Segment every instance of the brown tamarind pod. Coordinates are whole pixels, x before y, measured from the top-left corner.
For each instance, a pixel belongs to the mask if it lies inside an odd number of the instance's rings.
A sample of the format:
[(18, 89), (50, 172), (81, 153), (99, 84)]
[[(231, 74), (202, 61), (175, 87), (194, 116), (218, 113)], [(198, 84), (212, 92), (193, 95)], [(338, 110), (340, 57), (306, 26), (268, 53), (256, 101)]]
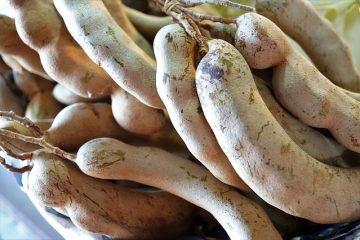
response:
[(319, 223), (332, 223), (352, 221), (360, 217), (360, 206), (357, 201), (360, 197), (360, 191), (356, 187), (360, 182), (360, 174), (359, 169), (343, 169), (323, 164), (307, 154), (290, 138), (268, 109), (257, 89), (247, 62), (239, 52), (230, 44), (221, 40), (209, 40), (209, 51), (201, 61), (198, 66), (196, 74), (196, 84), (199, 97), (205, 116), (217, 139), (219, 144), (237, 172), (255, 193), (268, 203), (292, 215), (301, 217)]
[(85, 98), (78, 95), (74, 93), (70, 90), (64, 86), (60, 84), (56, 84), (56, 85), (53, 89), (52, 93), (55, 99), (59, 102), (65, 105), (71, 105), (76, 103), (85, 102), (94, 102), (100, 99), (89, 98)]
[(44, 68), (52, 79), (70, 89), (75, 93), (81, 96), (91, 98), (97, 98), (109, 95), (116, 85), (107, 73), (89, 59), (85, 53), (74, 41), (66, 29), (64, 24), (55, 9), (52, 2), (37, 0), (20, 1), (14, 0), (8, 0), (15, 14), (15, 20), (16, 28), (22, 41), (40, 54), (39, 55)]
[(26, 95), (28, 99), (31, 99), (35, 94), (39, 92), (44, 91), (52, 90), (54, 86), (54, 82), (50, 81), (39, 76), (26, 71), (21, 72), (13, 71), (14, 81), (17, 87)]
[(63, 105), (56, 100), (53, 96), (52, 94), (52, 90), (47, 90), (49, 91), (42, 91), (37, 93), (32, 97), (27, 105), (25, 112), (25, 116), (35, 122), (41, 120), (51, 119), (55, 118), (58, 113), (63, 109)]
[(14, 20), (9, 17), (0, 14), (0, 30), (1, 34), (0, 39), (0, 53), (3, 54), (9, 55), (15, 59), (20, 65), (28, 71), (38, 75), (44, 78), (49, 79), (49, 77), (43, 68), (40, 61), (39, 55), (32, 49), (22, 42), (16, 30), (15, 24)]
[(156, 59), (158, 64), (157, 75), (157, 86), (158, 92), (165, 105), (172, 123), (193, 155), (201, 162), (221, 181), (246, 191), (250, 190), (246, 184), (242, 181), (233, 169), (227, 158), (218, 145), (216, 139), (207, 123), (202, 111), (196, 92), (195, 83), (195, 65), (194, 60), (196, 52), (196, 42), (188, 36), (183, 28), (177, 24), (172, 24), (161, 29), (156, 36), (154, 42), (154, 48)]
[(360, 91), (360, 74), (358, 69), (356, 68), (352, 54), (346, 42), (336, 31), (329, 21), (319, 15), (310, 1), (306, 0), (256, 0), (256, 6), (257, 12), (263, 15), (271, 20), (287, 34), (300, 44), (320, 71), (330, 80), (337, 85), (346, 89), (358, 92)]
[(154, 55), (152, 47), (148, 41), (141, 35), (129, 19), (126, 13), (125, 8), (121, 0), (117, 1), (109, 0), (103, 0), (104, 4), (109, 12), (116, 22), (129, 36), (140, 48), (144, 50), (144, 52), (150, 56), (150, 57), (154, 58)]
[(14, 94), (13, 94), (11, 90), (7, 85), (4, 78), (0, 74), (0, 110), (3, 111), (12, 111), (19, 115), (23, 115), (24, 113), (24, 109), (21, 103), (21, 100)]
[(89, 177), (79, 171), (73, 164), (45, 151), (38, 151), (33, 154), (32, 159), (33, 165), (28, 178), (28, 193), (37, 201), (47, 206), (64, 208), (74, 224), (81, 229), (95, 233), (103, 234), (113, 238), (130, 239), (173, 239), (185, 233), (188, 229), (192, 221), (194, 207), (190, 204), (177, 197), (165, 192), (145, 192), (133, 191), (113, 184), (107, 181)]

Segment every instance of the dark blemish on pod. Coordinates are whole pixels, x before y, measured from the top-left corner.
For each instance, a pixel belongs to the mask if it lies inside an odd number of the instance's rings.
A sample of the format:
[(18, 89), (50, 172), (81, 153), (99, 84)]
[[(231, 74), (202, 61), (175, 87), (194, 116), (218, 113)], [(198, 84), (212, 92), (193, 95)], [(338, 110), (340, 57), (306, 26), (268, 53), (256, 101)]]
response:
[(267, 123), (263, 125), (262, 125), (260, 130), (257, 134), (257, 139), (258, 141), (265, 128), (269, 126), (270, 124), (270, 123), (268, 120)]
[(163, 84), (166, 85), (170, 80), (170, 75), (168, 73), (164, 73), (163, 78)]
[(165, 35), (165, 39), (166, 38), (168, 43), (172, 43), (173, 41), (173, 35), (172, 37), (170, 33), (168, 33)]
[(354, 147), (360, 147), (360, 143), (359, 143), (358, 139), (357, 139), (352, 136), (350, 136), (351, 138), (351, 142)]
[(220, 80), (221, 78), (224, 74), (224, 70), (218, 66), (211, 64), (208, 62), (206, 63), (205, 63), (203, 67), (204, 71), (210, 75), (211, 79)]
[(122, 67), (124, 67), (124, 64), (117, 59), (118, 58), (113, 57), (113, 60)]
[(86, 31), (86, 26), (84, 25), (82, 25), (81, 28), (83, 30), (84, 34), (84, 36), (86, 36), (90, 35), (90, 33)]

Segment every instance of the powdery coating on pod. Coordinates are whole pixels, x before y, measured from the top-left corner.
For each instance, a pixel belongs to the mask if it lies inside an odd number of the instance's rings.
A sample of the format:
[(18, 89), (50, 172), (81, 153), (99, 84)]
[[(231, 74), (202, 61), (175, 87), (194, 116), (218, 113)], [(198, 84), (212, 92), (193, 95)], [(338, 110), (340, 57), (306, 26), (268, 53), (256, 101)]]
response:
[(337, 143), (337, 142), (327, 137), (305, 124), (301, 122), (295, 118), (284, 109), (282, 107), (276, 100), (267, 86), (258, 77), (254, 76), (255, 81), (259, 92), (263, 100), (270, 111), (275, 118), (294, 142), (302, 149), (311, 156), (316, 159), (320, 161), (328, 164), (332, 164), (336, 158), (341, 156), (344, 152), (345, 148)]
[(172, 19), (170, 16), (162, 17), (146, 14), (142, 12), (129, 7), (125, 7), (125, 10), (128, 17), (132, 23), (140, 33), (141, 33), (149, 40), (153, 40), (158, 31), (163, 27), (172, 23), (173, 23)]
[(83, 50), (76, 44), (67, 31), (52, 3), (48, 1), (36, 0), (19, 1), (17, 0), (8, 0), (15, 12), (15, 18), (16, 28), (22, 40), (29, 46), (39, 53), (42, 64), (49, 76), (57, 82), (62, 84), (77, 94), (84, 97), (95, 98), (108, 96), (112, 90), (116, 85), (106, 72), (90, 60)]
[(13, 70), (18, 72), (22, 72), (21, 73), (25, 71), (24, 69), (16, 59), (11, 56), (13, 55), (2, 54), (1, 56), (5, 63)]
[(15, 23), (14, 20), (6, 16), (0, 15), (0, 33), (1, 31), (0, 39), (0, 53), (3, 54), (9, 55), (15, 59), (20, 65), (28, 71), (43, 77), (49, 80), (49, 77), (43, 68), (41, 64), (39, 56), (36, 51), (35, 51), (23, 43), (16, 31)]
[[(323, 164), (305, 153), (286, 133), (267, 108), (256, 88), (250, 69), (242, 55), (230, 44), (221, 40), (210, 40), (209, 45), (209, 51), (199, 64), (196, 74), (196, 82), (198, 93), (206, 118), (214, 133), (221, 147), (242, 179), (264, 200), (270, 204), (292, 215), (301, 217), (319, 223), (335, 223), (355, 220), (360, 217), (360, 189), (356, 186), (360, 185), (360, 169), (342, 169)], [(233, 65), (226, 65), (229, 61)]]
[(158, 66), (157, 73), (157, 88), (160, 96), (165, 105), (172, 123), (192, 154), (209, 169), (212, 174), (221, 181), (246, 191), (250, 190), (246, 184), (241, 180), (232, 167), (230, 163), (218, 144), (215, 137), (207, 123), (202, 111), (197, 95), (195, 85), (195, 69), (194, 60), (196, 52), (196, 43), (185, 31), (179, 24), (172, 24), (161, 29), (157, 34), (154, 41), (154, 50)]
[(150, 135), (159, 131), (165, 126), (166, 121), (165, 116), (162, 110), (150, 108), (142, 103), (136, 98), (127, 92), (120, 88), (111, 96), (112, 100), (112, 109), (113, 115), (117, 123), (124, 129), (130, 132), (137, 134), (146, 135)]
[(344, 39), (336, 32), (332, 24), (318, 14), (316, 10), (308, 0), (256, 0), (256, 6), (257, 12), (267, 17), (279, 26), (282, 30), (299, 43), (322, 73), (330, 80), (337, 85), (346, 89), (359, 92), (360, 90), (360, 76), (359, 72), (356, 68), (352, 55), (348, 46)]
[(24, 109), (19, 98), (13, 94), (11, 90), (7, 85), (5, 80), (0, 74), (0, 110), (3, 111), (12, 111), (19, 115), (23, 115), (24, 111)]
[(111, 0), (102, 0), (107, 9), (113, 18), (116, 22), (124, 31), (141, 49), (143, 49), (146, 54), (151, 57), (154, 57), (152, 46), (137, 30), (134, 26), (130, 21), (125, 11), (125, 7), (122, 2), (121, 0), (117, 1)]
[(192, 221), (193, 211), (193, 206), (179, 198), (164, 192), (138, 192), (117, 186), (107, 181), (89, 177), (82, 173), (71, 163), (51, 154), (42, 151), (34, 152), (32, 160), (34, 164), (29, 176), (28, 183), (28, 192), (38, 201), (46, 206), (63, 208), (76, 226), (87, 231), (106, 235), (113, 238), (130, 239), (163, 239), (165, 236), (174, 239), (182, 234), (186, 232)]
[(43, 139), (54, 145), (63, 149), (72, 150), (79, 148), (83, 144), (91, 139), (99, 137), (109, 137), (120, 138), (125, 136), (128, 134), (116, 123), (112, 114), (111, 107), (109, 104), (101, 103), (77, 103), (64, 108), (55, 118), (51, 127), (46, 131), (44, 133)]
[(70, 105), (81, 102), (93, 102), (98, 100), (100, 99), (89, 98), (85, 98), (77, 95), (70, 90), (64, 86), (60, 84), (57, 84), (53, 89), (52, 93), (55, 99), (63, 104), (68, 105)]
[(251, 67), (258, 67), (254, 63), (264, 56), (281, 56), (280, 62), (273, 62), (268, 59), (264, 59), (267, 63), (266, 67), (270, 67), (274, 66), (272, 79), (275, 95), (282, 105), (303, 122), (314, 127), (329, 129), (337, 141), (349, 149), (356, 152), (360, 152), (360, 102), (345, 94), (343, 90), (332, 83), (326, 78), (305, 58), (295, 50), (289, 47), (285, 55), (278, 47), (274, 49), (261, 48), (261, 56), (252, 55), (252, 49), (257, 49), (268, 42), (272, 42), (274, 46), (289, 46), (285, 35), (276, 25), (266, 18), (255, 13), (247, 13), (237, 18), (238, 27), (236, 38), (236, 46), (243, 55)]
[(55, 118), (58, 113), (62, 110), (64, 106), (60, 103), (53, 97), (51, 89), (47, 91), (44, 91), (36, 93), (30, 100), (26, 108), (25, 113), (25, 117), (26, 117), (35, 122), (40, 120), (51, 119)]
[(130, 180), (159, 188), (178, 196), (210, 212), (219, 222), (233, 240), (248, 239), (281, 239), (279, 234), (272, 225), (270, 221), (263, 210), (258, 206), (244, 197), (233, 188), (219, 181), (209, 172), (204, 168), (197, 164), (157, 148), (147, 147), (136, 147), (125, 144), (115, 139), (103, 138), (99, 138), (90, 141), (83, 145), (77, 152), (76, 163), (84, 173), (97, 178), (126, 180)]
[(125, 90), (147, 105), (156, 108), (163, 108), (163, 104), (156, 91), (155, 81), (156, 69), (156, 65), (155, 61), (136, 45), (132, 39), (119, 27), (106, 8), (101, 0), (81, 0), (77, 1), (67, 0), (57, 0), (53, 2), (61, 15), (70, 33), (90, 57), (93, 61), (102, 66), (117, 84), (118, 84)]

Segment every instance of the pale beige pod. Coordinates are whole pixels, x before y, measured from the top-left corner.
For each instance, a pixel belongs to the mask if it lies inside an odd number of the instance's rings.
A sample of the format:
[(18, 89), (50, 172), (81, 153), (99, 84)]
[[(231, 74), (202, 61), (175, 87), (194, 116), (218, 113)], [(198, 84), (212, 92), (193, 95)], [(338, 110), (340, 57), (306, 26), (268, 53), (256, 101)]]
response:
[(360, 215), (360, 191), (358, 187), (360, 180), (360, 169), (343, 169), (326, 165), (309, 156), (290, 138), (268, 109), (257, 89), (249, 67), (242, 55), (230, 44), (221, 40), (209, 40), (209, 53), (200, 61), (196, 74), (196, 87), (205, 116), (221, 147), (242, 179), (246, 182), (255, 193), (268, 203), (292, 215), (301, 217), (319, 223), (331, 223), (346, 222), (359, 219)]
[(193, 155), (209, 169), (212, 174), (221, 181), (232, 186), (248, 191), (250, 190), (246, 184), (242, 181), (233, 169), (230, 163), (218, 144), (203, 114), (197, 95), (195, 87), (195, 67), (196, 43), (185, 31), (179, 24), (172, 24), (161, 29), (157, 34), (154, 41), (154, 48), (156, 59), (158, 64), (157, 75), (157, 88), (160, 96), (165, 105), (172, 123), (179, 134)]
[(264, 15), (275, 23), (287, 34), (299, 43), (306, 52), (317, 67), (327, 78), (337, 85), (346, 89), (358, 92), (360, 91), (360, 75), (359, 71), (356, 67), (352, 54), (346, 42), (336, 31), (330, 22), (318, 14), (311, 1), (305, 0), (256, 0), (256, 9), (258, 13)]
[(335, 85), (326, 78), (303, 56), (291, 47), (284, 33), (272, 22), (268, 19), (256, 13), (248, 13), (241, 16), (237, 19), (238, 28), (235, 39), (236, 39), (235, 45), (242, 54), (250, 66), (254, 68), (265, 68), (274, 67), (272, 81), (274, 90), (276, 97), (286, 109), (303, 122), (313, 127), (326, 128), (332, 133), (336, 140), (347, 148), (356, 152), (360, 152), (360, 126), (358, 123), (360, 120), (360, 102), (347, 95), (341, 88)]

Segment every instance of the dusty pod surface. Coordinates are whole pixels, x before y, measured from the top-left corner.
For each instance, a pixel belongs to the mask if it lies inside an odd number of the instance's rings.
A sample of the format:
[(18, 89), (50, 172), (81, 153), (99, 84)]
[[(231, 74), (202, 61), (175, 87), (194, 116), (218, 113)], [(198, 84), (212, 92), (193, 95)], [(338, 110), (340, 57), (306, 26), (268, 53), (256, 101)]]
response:
[(44, 78), (49, 79), (49, 77), (41, 64), (39, 56), (36, 51), (35, 51), (25, 44), (20, 38), (16, 30), (15, 21), (11, 18), (6, 16), (0, 15), (0, 30), (2, 33), (0, 37), (0, 53), (5, 54), (13, 58), (24, 68), (28, 71), (43, 77)]
[(124, 129), (132, 133), (143, 135), (150, 135), (160, 131), (165, 125), (167, 120), (166, 121), (165, 116), (162, 110), (158, 109), (151, 108), (141, 102), (136, 98), (129, 93), (119, 87), (111, 96), (112, 105), (112, 109), (113, 115), (117, 123)]
[(242, 55), (231, 45), (221, 40), (210, 40), (209, 45), (209, 52), (202, 60), (197, 68), (196, 82), (197, 90), (204, 113), (221, 147), (242, 179), (263, 199), (270, 204), (292, 215), (301, 217), (319, 223), (332, 223), (345, 222), (360, 219), (360, 206), (357, 201), (360, 197), (360, 189), (356, 187), (360, 182), (360, 169), (342, 169), (326, 165), (309, 156), (289, 137), (267, 108), (258, 92), (249, 67)]
[(76, 103), (85, 102), (93, 102), (98, 100), (100, 99), (89, 98), (85, 98), (78, 95), (74, 93), (70, 90), (64, 86), (60, 84), (56, 84), (56, 85), (53, 89), (52, 93), (55, 99), (59, 102), (65, 105), (71, 105)]
[[(266, 67), (274, 67), (272, 79), (272, 83), (276, 97), (284, 107), (303, 122), (313, 127), (322, 128), (327, 128), (335, 138), (339, 142), (347, 148), (356, 152), (360, 152), (360, 127), (358, 123), (360, 120), (360, 103), (356, 100), (344, 93), (343, 89), (333, 84), (317, 70), (315, 66), (294, 49), (290, 47), (285, 34), (272, 22), (268, 19), (256, 13), (247, 13), (237, 18), (238, 29), (236, 35), (236, 46), (252, 68), (257, 68), (256, 63), (258, 59), (255, 54), (281, 56), (281, 62), (275, 62), (268, 60), (270, 59), (262, 58), (266, 63)], [(267, 42), (273, 44), (276, 48), (262, 48), (263, 44), (267, 44)], [(285, 51), (279, 51), (280, 46), (287, 46)]]
[[(57, 12), (52, 2), (39, 0), (20, 1), (12, 0), (8, 0), (15, 14), (15, 18), (16, 28), (22, 41), (38, 52), (43, 66), (45, 70), (53, 80), (64, 85), (80, 96), (91, 98), (96, 98), (105, 96), (109, 96), (111, 92), (116, 85), (112, 79), (101, 68), (91, 61), (82, 49), (73, 40)], [(42, 34), (37, 33), (42, 32)]]
[(129, 134), (121, 128), (115, 121), (109, 104), (103, 103), (77, 103), (64, 108), (55, 118), (50, 128), (44, 132), (43, 140), (44, 139), (54, 145), (67, 150), (73, 150), (78, 148), (85, 142), (97, 137), (106, 137), (123, 138)]
[(13, 73), (14, 81), (17, 87), (30, 99), (37, 93), (41, 91), (45, 91), (54, 89), (53, 88), (55, 83), (36, 75), (26, 71), (21, 72), (13, 71)]
[[(155, 81), (156, 67), (155, 61), (150, 57), (139, 47), (134, 42), (115, 21), (110, 14), (101, 0), (95, 0), (91, 1), (87, 0), (76, 1), (60, 0), (53, 1), (57, 9), (64, 21), (69, 31), (73, 37), (90, 57), (95, 62), (101, 66), (112, 78), (119, 86), (134, 96), (146, 105), (156, 108), (163, 108), (163, 104), (156, 91)], [(88, 18), (89, 14), (93, 17)]]
[(32, 156), (33, 167), (30, 172), (28, 182), (28, 192), (32, 195), (34, 199), (47, 206), (60, 208), (64, 209), (75, 225), (80, 228), (88, 231), (106, 235), (114, 238), (131, 239), (164, 239), (163, 235), (168, 239), (173, 239), (185, 233), (192, 222), (194, 207), (190, 204), (173, 195), (163, 192), (154, 192), (150, 193), (132, 191), (113, 184), (103, 180), (92, 178), (82, 173), (70, 162), (43, 151), (36, 151)]
[(193, 155), (209, 169), (217, 178), (223, 182), (246, 191), (250, 190), (246, 184), (242, 181), (233, 169), (230, 163), (218, 144), (203, 114), (197, 95), (195, 87), (195, 66), (196, 42), (189, 37), (183, 28), (177, 24), (172, 24), (161, 29), (157, 34), (154, 41), (154, 48), (156, 59), (158, 64), (157, 75), (157, 86), (158, 92), (165, 105), (172, 123), (179, 134)]
[(208, 211), (216, 218), (226, 231), (231, 239), (239, 240), (244, 239), (281, 239), (280, 235), (275, 229), (264, 211), (256, 204), (244, 197), (233, 188), (219, 181), (208, 171), (203, 167), (197, 164), (160, 149), (151, 147), (135, 147), (114, 139), (106, 138), (98, 138), (85, 143), (78, 151), (74, 160), (81, 170), (88, 175), (98, 178), (121, 180), (130, 180), (159, 188), (178, 196)]
[(337, 85), (346, 89), (359, 92), (360, 90), (360, 75), (359, 71), (356, 67), (351, 53), (347, 44), (344, 40), (336, 31), (330, 22), (318, 14), (311, 1), (305, 0), (256, 0), (256, 6), (257, 12), (267, 17), (275, 23), (287, 34), (299, 43), (306, 52), (317, 67), (327, 78)]

